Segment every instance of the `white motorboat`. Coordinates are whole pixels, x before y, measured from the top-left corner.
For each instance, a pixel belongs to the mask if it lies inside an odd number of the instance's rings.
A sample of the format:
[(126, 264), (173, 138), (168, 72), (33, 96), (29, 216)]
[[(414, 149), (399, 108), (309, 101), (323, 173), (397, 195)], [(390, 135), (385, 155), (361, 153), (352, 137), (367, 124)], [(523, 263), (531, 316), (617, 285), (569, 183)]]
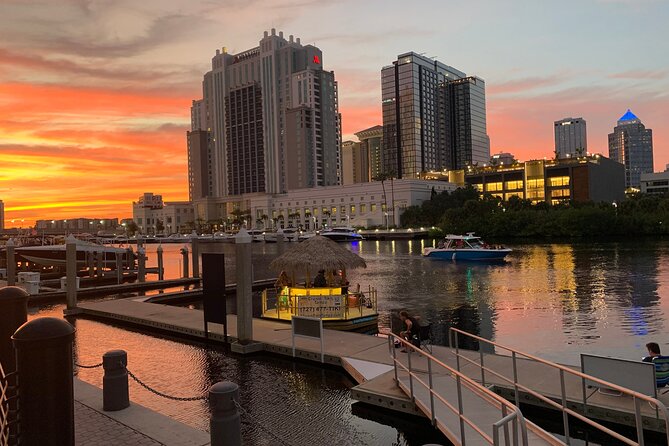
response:
[[(77, 266), (85, 266), (88, 260), (88, 256), (91, 252), (97, 256), (102, 256), (103, 262), (107, 263), (111, 266), (116, 264), (116, 255), (120, 254), (123, 260), (126, 265), (134, 263), (134, 255), (130, 249), (107, 246), (76, 239), (77, 256)], [(60, 244), (58, 245), (30, 246), (16, 248), (15, 252), (19, 256), (29, 262), (47, 266), (66, 266), (66, 244)]]
[(334, 241), (340, 242), (344, 242), (357, 241), (364, 240), (364, 237), (352, 228), (348, 227), (331, 227), (333, 228), (328, 228), (321, 231), (319, 235), (329, 238)]

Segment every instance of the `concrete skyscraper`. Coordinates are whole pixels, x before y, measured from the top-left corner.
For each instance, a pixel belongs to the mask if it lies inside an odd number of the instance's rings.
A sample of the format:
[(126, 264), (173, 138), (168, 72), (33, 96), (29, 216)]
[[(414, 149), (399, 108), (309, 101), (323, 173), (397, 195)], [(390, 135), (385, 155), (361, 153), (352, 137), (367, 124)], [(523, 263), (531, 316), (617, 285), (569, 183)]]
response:
[(363, 179), (365, 181), (369, 181), (379, 176), (382, 171), (383, 126), (377, 125), (372, 127), (355, 133), (359, 140), (362, 149), (367, 153), (369, 172)]
[(582, 117), (574, 118), (569, 117), (554, 122), (555, 146), (555, 155), (557, 159), (565, 158), (569, 156), (583, 156), (587, 154), (587, 145), (586, 122)]
[(415, 53), (409, 52), (398, 56), (392, 65), (383, 68), (381, 74), (382, 82), (383, 138), (382, 162), (385, 173), (393, 173), (399, 178), (418, 178), (422, 172), (433, 170), (460, 169), (467, 164), (486, 163), (490, 159), (486, 122), (484, 83), (480, 78), (467, 77), (465, 73), (439, 62)]
[(640, 188), (641, 174), (653, 173), (653, 156), (652, 133), (652, 129), (646, 129), (641, 120), (628, 109), (626, 113), (618, 120), (617, 125), (612, 133), (608, 135), (609, 149), (609, 158), (613, 160), (617, 161), (625, 166), (625, 170), (626, 188)]
[(323, 56), (321, 50), (311, 45), (301, 45), (300, 40), (290, 36), (287, 40), (273, 29), (265, 33), (258, 46), (236, 54), (229, 54), (225, 48), (218, 50), (212, 60), (212, 70), (204, 75), (202, 100), (194, 101), (191, 113), (193, 130), (205, 129), (211, 132), (212, 193), (216, 198), (251, 193), (282, 193), (294, 188), (339, 185), (341, 156), (340, 151), (341, 131), (337, 87), (333, 72), (323, 71)]

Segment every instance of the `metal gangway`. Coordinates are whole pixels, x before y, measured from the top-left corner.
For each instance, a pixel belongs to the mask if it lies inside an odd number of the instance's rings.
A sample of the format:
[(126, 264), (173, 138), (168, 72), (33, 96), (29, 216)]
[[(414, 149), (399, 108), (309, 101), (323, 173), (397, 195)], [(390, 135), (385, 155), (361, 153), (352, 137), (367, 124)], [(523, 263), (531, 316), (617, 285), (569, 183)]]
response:
[[(515, 445), (565, 445), (560, 440), (524, 418), (522, 413), (518, 407), (432, 355), (394, 334), (388, 333), (388, 347), (391, 353), (396, 384), (409, 396), (416, 405), (447, 438), (455, 445)], [(406, 352), (399, 354), (394, 342), (399, 342)]]
[[(535, 398), (549, 407), (562, 413), (563, 434), (567, 445), (571, 444), (570, 427), (570, 416), (614, 439), (631, 446), (645, 446), (643, 412), (653, 417), (664, 426), (667, 444), (669, 444), (669, 416), (666, 406), (657, 399), (603, 380), (567, 366), (561, 365), (489, 340), (456, 328), (451, 327), (449, 333), (450, 352), (455, 355), (456, 370), (478, 381), (484, 387), (491, 385), (512, 389), (516, 408), (520, 404), (520, 392)], [(587, 400), (597, 392), (597, 388), (605, 388), (620, 393), (621, 401), (627, 400), (630, 404), (633, 415), (633, 423), (636, 438), (630, 438), (598, 422), (588, 415), (590, 406), (595, 405)], [(480, 344), (477, 351), (459, 348), (464, 339)], [(496, 354), (485, 353), (480, 346), (485, 346), (487, 350)], [(594, 387), (589, 397), (587, 387)], [(576, 402), (580, 405), (581, 411), (575, 410)]]

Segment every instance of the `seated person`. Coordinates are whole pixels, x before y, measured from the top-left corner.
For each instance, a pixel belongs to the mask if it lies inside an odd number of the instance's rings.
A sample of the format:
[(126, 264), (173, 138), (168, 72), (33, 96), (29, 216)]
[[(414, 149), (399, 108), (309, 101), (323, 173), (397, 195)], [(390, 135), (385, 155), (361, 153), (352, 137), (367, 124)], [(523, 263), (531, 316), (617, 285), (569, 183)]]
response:
[(315, 277), (313, 283), (313, 287), (325, 287), (327, 286), (327, 282), (325, 276), (325, 270), (321, 269)]
[(642, 360), (644, 362), (653, 362), (653, 359), (661, 356), (660, 348), (658, 344), (654, 342), (650, 342), (646, 344), (646, 347), (648, 351), (648, 356), (643, 357)]
[[(419, 325), (417, 321), (414, 317), (410, 316), (408, 312), (402, 309), (399, 314), (400, 318), (404, 324), (404, 330), (400, 332), (400, 337), (414, 344), (414, 346), (417, 341), (417, 337), (419, 328)], [(406, 352), (406, 350), (404, 349), (401, 351)], [(416, 337), (414, 340), (414, 335)]]
[(287, 274), (284, 269), (280, 274), (275, 283), (275, 288), (276, 286), (277, 290), (281, 289), (286, 286), (290, 287), (291, 286), (291, 282)]

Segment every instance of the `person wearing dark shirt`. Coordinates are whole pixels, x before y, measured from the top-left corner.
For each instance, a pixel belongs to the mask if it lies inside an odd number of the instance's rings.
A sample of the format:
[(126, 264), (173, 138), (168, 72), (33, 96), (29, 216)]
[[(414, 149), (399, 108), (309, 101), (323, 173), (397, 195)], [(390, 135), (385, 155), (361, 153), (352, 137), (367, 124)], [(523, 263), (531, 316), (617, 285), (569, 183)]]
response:
[[(408, 311), (402, 310), (399, 314), (400, 318), (404, 325), (404, 330), (400, 332), (400, 336), (407, 341), (412, 342), (413, 336), (418, 334), (419, 325), (415, 318), (409, 315)], [(402, 351), (405, 352), (404, 348)]]
[(646, 344), (646, 347), (648, 351), (648, 356), (642, 358), (643, 363), (644, 362), (650, 362), (652, 363), (654, 358), (661, 356), (660, 348), (658, 344), (654, 342), (650, 342)]
[(325, 271), (323, 270), (319, 270), (317, 275), (315, 277), (313, 282), (313, 286), (316, 287), (325, 287), (327, 286), (327, 282), (325, 276)]

